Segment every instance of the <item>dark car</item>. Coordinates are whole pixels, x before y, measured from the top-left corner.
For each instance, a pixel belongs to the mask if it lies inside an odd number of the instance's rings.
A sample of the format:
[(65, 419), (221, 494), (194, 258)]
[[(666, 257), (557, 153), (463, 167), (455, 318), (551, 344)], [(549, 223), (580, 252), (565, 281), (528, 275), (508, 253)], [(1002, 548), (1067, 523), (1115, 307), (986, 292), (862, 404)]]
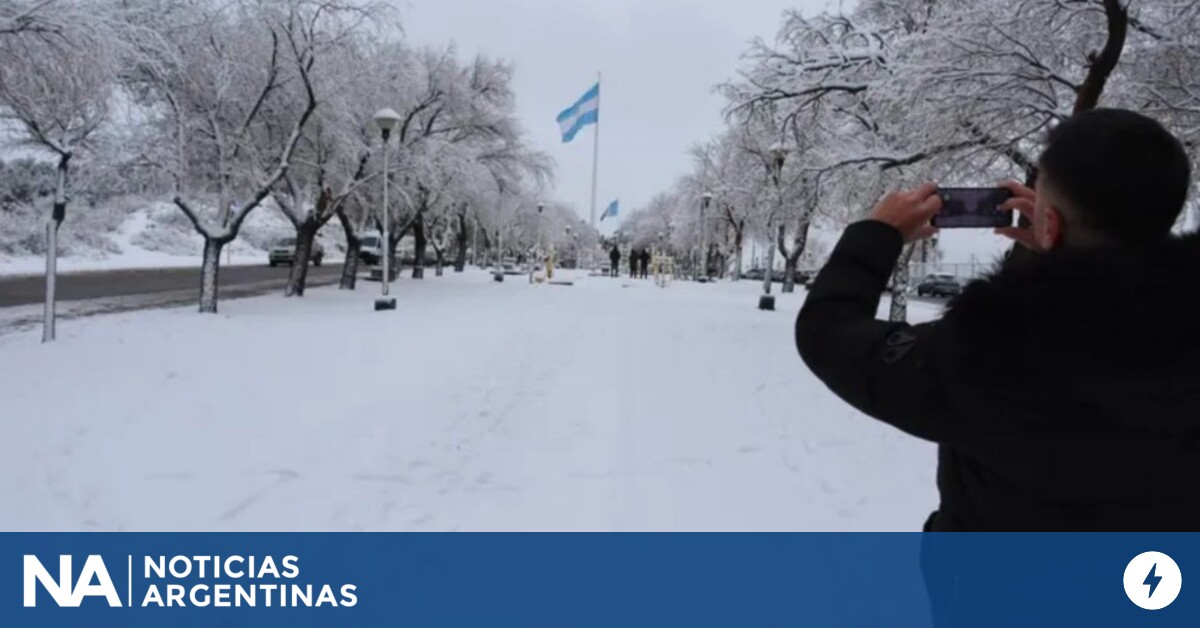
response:
[[(766, 270), (761, 268), (754, 268), (744, 272), (741, 279), (761, 281), (765, 279), (766, 275)], [(784, 278), (784, 271), (776, 269), (771, 272), (773, 282), (782, 282)]]
[[(745, 280), (754, 280), (761, 281), (765, 279), (766, 273), (765, 269), (759, 268), (754, 268), (742, 273), (741, 278)], [(811, 279), (811, 273), (797, 269), (794, 276), (795, 283), (801, 285), (806, 285)], [(776, 269), (772, 271), (772, 281), (782, 283), (785, 278), (785, 271), (781, 269)]]
[(360, 241), (359, 260), (370, 267), (378, 264), (382, 261), (382, 253), (383, 249), (381, 236), (373, 235), (367, 235), (362, 237)]
[(921, 296), (944, 297), (951, 297), (959, 295), (962, 289), (961, 284), (955, 276), (947, 274), (933, 274), (924, 278), (917, 286), (917, 294)]

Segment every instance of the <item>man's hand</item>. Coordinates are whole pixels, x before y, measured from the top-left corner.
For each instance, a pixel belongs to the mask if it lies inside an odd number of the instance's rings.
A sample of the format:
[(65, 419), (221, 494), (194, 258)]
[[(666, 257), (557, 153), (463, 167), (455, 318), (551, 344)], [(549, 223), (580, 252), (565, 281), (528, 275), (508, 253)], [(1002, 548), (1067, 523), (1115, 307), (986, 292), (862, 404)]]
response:
[(871, 213), (870, 218), (891, 225), (900, 231), (907, 244), (936, 234), (937, 229), (929, 224), (930, 220), (942, 207), (941, 198), (936, 194), (937, 184), (928, 183), (916, 189), (888, 193)]
[(1013, 197), (999, 207), (1003, 210), (1015, 210), (1028, 221), (1029, 226), (1005, 227), (996, 229), (996, 233), (1009, 238), (1035, 251), (1042, 251), (1032, 227), (1035, 215), (1036, 191), (1018, 182), (1009, 180), (999, 184), (1013, 192)]

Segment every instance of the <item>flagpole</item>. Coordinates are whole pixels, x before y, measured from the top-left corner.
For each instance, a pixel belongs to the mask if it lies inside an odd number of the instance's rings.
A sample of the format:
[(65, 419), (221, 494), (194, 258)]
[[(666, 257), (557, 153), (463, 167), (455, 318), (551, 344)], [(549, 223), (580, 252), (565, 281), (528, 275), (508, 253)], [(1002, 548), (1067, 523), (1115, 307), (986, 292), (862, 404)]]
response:
[(598, 71), (597, 80), (597, 85), (598, 89), (596, 107), (597, 113), (597, 117), (594, 134), (594, 146), (591, 201), (590, 216), (591, 225), (593, 229), (597, 229), (596, 218), (596, 208), (597, 190), (599, 143), (600, 125), (600, 89), (601, 75)]

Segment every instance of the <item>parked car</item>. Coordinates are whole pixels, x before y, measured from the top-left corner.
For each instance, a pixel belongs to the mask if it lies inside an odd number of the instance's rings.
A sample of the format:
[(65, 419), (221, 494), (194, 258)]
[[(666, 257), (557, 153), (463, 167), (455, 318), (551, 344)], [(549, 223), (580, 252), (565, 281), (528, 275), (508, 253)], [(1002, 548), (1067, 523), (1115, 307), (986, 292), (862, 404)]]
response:
[(504, 257), (497, 263), (493, 265), (493, 271), (505, 275), (520, 275), (527, 273), (527, 268), (518, 263), (517, 259), (512, 257)]
[(359, 261), (369, 266), (373, 266), (381, 263), (383, 254), (383, 247), (382, 238), (377, 235), (366, 235), (360, 239)]
[(959, 281), (954, 275), (946, 274), (933, 274), (925, 277), (917, 286), (917, 294), (921, 296), (944, 297), (951, 297), (956, 296), (961, 293), (962, 287)]
[[(293, 264), (296, 244), (296, 238), (292, 237), (279, 239), (269, 251), (269, 266), (274, 267), (280, 264)], [(314, 240), (310, 255), (310, 261), (316, 266), (321, 266), (325, 254), (323, 246), (317, 241)]]
[[(757, 268), (742, 272), (742, 279), (761, 281), (765, 279), (766, 273), (765, 269)], [(811, 280), (811, 273), (797, 269), (794, 278), (796, 284), (805, 285)], [(781, 269), (776, 269), (772, 271), (772, 281), (782, 283), (785, 278), (785, 271)]]

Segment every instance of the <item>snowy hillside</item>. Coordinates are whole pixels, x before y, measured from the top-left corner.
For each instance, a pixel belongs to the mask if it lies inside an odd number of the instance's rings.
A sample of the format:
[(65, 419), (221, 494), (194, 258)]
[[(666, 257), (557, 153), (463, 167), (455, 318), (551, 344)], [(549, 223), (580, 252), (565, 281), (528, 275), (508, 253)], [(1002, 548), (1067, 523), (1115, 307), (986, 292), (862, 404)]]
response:
[[(61, 229), (59, 270), (64, 272), (111, 269), (199, 266), (203, 241), (180, 211), (168, 202), (146, 203), (127, 199), (106, 207), (69, 213)], [(43, 273), (45, 267), (44, 250), (44, 216), (0, 212), (0, 232), (8, 244), (0, 248), (0, 275)], [(267, 249), (276, 239), (294, 234), (293, 228), (272, 205), (267, 204), (253, 211), (244, 224), (238, 238), (226, 250), (234, 263), (257, 264), (265, 262)], [(336, 255), (345, 248), (340, 228), (334, 220), (321, 232), (321, 239), (330, 253)]]
[[(372, 283), (352, 293), (320, 288), (301, 300), (272, 296), (224, 303), (221, 316), (197, 316), (190, 308), (103, 316), (62, 322), (59, 343), (41, 347), (34, 331), (0, 336), (0, 397), (5, 398), (6, 434), (0, 447), (0, 530), (917, 530), (934, 504), (934, 448), (865, 418), (832, 396), (805, 368), (792, 345), (792, 324), (803, 294), (780, 296), (781, 312), (756, 311), (756, 284), (679, 284), (661, 290), (649, 282), (585, 277), (571, 287), (532, 285), (515, 277), (498, 285), (481, 271), (441, 279), (397, 282), (398, 312), (371, 312)], [(917, 319), (937, 314), (933, 306), (914, 304)]]

